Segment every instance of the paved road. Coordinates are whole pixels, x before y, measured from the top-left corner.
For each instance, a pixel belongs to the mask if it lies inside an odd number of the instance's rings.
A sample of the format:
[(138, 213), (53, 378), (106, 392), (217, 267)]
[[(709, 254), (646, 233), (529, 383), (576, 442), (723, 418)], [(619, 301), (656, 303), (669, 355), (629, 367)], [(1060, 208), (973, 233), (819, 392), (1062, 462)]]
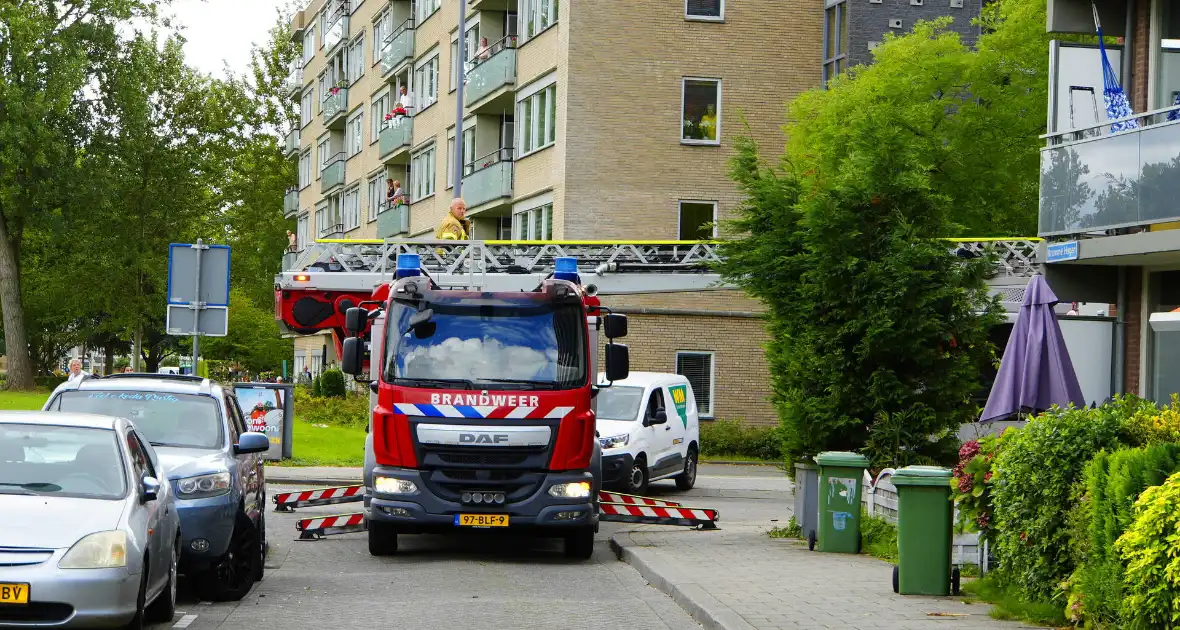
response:
[[(295, 515), (267, 512), (270, 552), (265, 579), (243, 600), (229, 605), (195, 601), (182, 580), (180, 611), (172, 623), (153, 626), (186, 628), (316, 629), (367, 627), (376, 624), (392, 627), (435, 627), (449, 625), (508, 628), (696, 628), (700, 627), (669, 597), (651, 587), (633, 568), (615, 560), (606, 541), (622, 526), (604, 523), (594, 558), (583, 563), (563, 558), (560, 542), (490, 537), (458, 538), (410, 535), (401, 539), (399, 553), (393, 558), (375, 558), (368, 555), (365, 534), (346, 534), (312, 542), (295, 542), (294, 522), (298, 517), (354, 511), (348, 505), (301, 509)], [(294, 488), (272, 486), (269, 494)], [(377, 605), (387, 612), (381, 618), (373, 612)]]

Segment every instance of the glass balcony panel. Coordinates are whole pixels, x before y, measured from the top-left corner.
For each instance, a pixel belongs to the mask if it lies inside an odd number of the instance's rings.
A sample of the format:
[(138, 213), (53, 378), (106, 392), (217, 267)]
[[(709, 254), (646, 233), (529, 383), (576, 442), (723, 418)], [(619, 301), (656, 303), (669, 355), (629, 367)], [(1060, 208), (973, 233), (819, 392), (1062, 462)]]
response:
[(381, 157), (385, 158), (399, 148), (409, 146), (412, 142), (412, 136), (413, 118), (408, 116), (404, 116), (391, 119), (384, 124), (379, 136), (379, 152)]
[(403, 234), (408, 233), (409, 229), (408, 222), (408, 216), (409, 206), (403, 204), (389, 209), (382, 212), (377, 216), (377, 232), (378, 238), (388, 238)]
[(324, 100), (322, 110), (322, 121), (326, 126), (334, 118), (342, 114), (347, 110), (348, 104), (348, 88), (337, 88), (335, 93), (330, 92)]
[(321, 173), (321, 192), (325, 192), (336, 186), (343, 185), (345, 177), (345, 160), (341, 158), (331, 162), (325, 166)]
[(325, 29), (323, 37), (323, 44), (325, 55), (329, 53), (344, 39), (345, 35), (346, 17), (340, 17), (332, 24), (328, 25)]
[(468, 72), (464, 101), (467, 106), (477, 102), (504, 86), (514, 84), (516, 76), (516, 50), (506, 46), (498, 52), (476, 65)]
[(415, 45), (415, 33), (412, 20), (407, 20), (405, 25), (383, 44), (381, 60), (382, 66), (382, 74), (386, 75), (413, 56)]
[(479, 169), (463, 177), (463, 183), (462, 196), (470, 208), (498, 199), (512, 196), (513, 161), (504, 160)]

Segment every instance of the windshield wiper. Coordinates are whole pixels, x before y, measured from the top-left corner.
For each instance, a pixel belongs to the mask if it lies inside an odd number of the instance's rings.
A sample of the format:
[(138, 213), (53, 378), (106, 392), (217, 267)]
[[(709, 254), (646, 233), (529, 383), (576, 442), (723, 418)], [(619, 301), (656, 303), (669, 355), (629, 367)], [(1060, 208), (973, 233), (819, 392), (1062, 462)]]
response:
[(45, 482), (15, 483), (8, 483), (0, 482), (0, 486), (13, 487), (28, 491), (28, 494), (34, 494), (38, 491), (47, 492), (57, 492), (62, 489), (59, 485)]
[(475, 386), (471, 380), (465, 379), (418, 378), (396, 377), (395, 384), (417, 387), (428, 387), (432, 386), (439, 387), (447, 385), (464, 385), (463, 389), (475, 389)]
[(161, 442), (149, 442), (154, 447), (164, 447), (187, 448), (200, 448), (189, 445), (175, 443)]
[(537, 389), (551, 390), (556, 389), (556, 383), (545, 381), (539, 381), (523, 379), (493, 379), (485, 378), (479, 380), (482, 382), (487, 382), (513, 384), (518, 384), (524, 386), (523, 389), (528, 389), (539, 390)]

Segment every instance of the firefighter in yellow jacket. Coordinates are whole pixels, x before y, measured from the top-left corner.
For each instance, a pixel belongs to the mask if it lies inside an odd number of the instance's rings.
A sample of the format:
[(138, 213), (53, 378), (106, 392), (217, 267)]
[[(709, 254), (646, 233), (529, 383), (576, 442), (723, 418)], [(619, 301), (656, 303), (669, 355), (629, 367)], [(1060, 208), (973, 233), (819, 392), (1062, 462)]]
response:
[(462, 198), (457, 198), (452, 201), (449, 211), (440, 224), (436, 231), (435, 236), (436, 240), (451, 240), (464, 241), (469, 239), (467, 225), (464, 219), (466, 211), (466, 204)]

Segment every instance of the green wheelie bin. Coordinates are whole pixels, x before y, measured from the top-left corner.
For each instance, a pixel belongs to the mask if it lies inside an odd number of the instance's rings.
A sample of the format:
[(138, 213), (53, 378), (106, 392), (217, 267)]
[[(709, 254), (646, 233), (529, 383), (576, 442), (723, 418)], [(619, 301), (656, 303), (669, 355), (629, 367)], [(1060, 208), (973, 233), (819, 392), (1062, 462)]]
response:
[(815, 460), (819, 468), (819, 502), (818, 549), (822, 552), (847, 553), (860, 553), (861, 490), (864, 471), (869, 467), (869, 461), (865, 456), (851, 452), (824, 452), (816, 456)]
[(930, 466), (909, 466), (895, 471), (891, 480), (898, 493), (898, 565), (894, 568), (893, 587), (895, 592), (905, 595), (945, 596), (958, 593), (958, 569), (952, 570), (953, 516), (953, 505), (950, 499), (952, 470)]

